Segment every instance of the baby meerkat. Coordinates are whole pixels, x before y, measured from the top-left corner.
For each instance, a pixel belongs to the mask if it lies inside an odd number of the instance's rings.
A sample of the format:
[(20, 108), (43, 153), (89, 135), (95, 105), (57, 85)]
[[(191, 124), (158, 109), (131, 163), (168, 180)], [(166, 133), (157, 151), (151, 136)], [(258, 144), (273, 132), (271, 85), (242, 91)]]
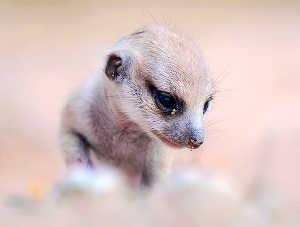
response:
[(90, 156), (91, 154), (99, 160), (103, 162), (116, 167), (131, 179), (147, 186), (152, 184), (163, 169), (167, 147), (197, 149), (204, 141), (204, 131), (203, 118), (213, 97), (212, 84), (207, 68), (194, 42), (162, 26), (154, 25), (142, 28), (120, 40), (117, 44), (108, 51), (103, 68), (101, 72), (87, 80), (70, 98), (63, 110), (60, 135), (61, 150), (69, 167), (74, 165), (93, 166)]

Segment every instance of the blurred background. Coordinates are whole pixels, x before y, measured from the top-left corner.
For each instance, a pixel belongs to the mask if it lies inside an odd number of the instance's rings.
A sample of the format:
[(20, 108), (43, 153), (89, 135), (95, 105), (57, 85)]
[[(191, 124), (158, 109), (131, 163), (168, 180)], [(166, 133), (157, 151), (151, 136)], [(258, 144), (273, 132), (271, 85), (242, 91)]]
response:
[(103, 51), (110, 47), (122, 37), (147, 24), (159, 23), (170, 27), (190, 37), (197, 42), (216, 81), (219, 92), (207, 116), (207, 139), (205, 145), (197, 152), (186, 150), (169, 151), (176, 156), (174, 165), (193, 165), (208, 173), (219, 175), (234, 182), (246, 197), (259, 187), (292, 202), (300, 204), (300, 183), (299, 178), (300, 162), (300, 69), (299, 65), (300, 53), (300, 1), (255, 0), (241, 1), (236, 0), (222, 1), (187, 0), (151, 1), (42, 0), (0, 0), (0, 7), (0, 132), (0, 197), (12, 194), (26, 194), (32, 182), (40, 181), (49, 188), (65, 174), (64, 164), (57, 150), (57, 133), (61, 108), (69, 93), (88, 77), (96, 73), (99, 68)]

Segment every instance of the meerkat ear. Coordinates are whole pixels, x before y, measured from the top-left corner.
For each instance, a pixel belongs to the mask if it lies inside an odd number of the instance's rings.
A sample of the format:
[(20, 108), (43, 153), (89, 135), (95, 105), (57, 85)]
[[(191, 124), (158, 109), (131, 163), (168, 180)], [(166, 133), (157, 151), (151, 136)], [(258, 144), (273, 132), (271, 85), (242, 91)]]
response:
[(121, 82), (122, 81), (129, 78), (129, 71), (131, 64), (131, 57), (126, 53), (122, 53), (113, 53), (108, 56), (106, 65), (105, 69), (105, 73), (106, 75), (109, 79)]

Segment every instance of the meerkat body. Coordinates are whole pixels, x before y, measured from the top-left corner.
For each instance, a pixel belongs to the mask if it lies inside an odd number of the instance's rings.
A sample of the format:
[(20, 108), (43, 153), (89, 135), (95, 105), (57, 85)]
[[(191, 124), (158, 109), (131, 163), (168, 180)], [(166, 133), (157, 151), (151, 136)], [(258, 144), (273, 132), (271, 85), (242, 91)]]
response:
[(212, 85), (205, 65), (196, 45), (191, 41), (161, 26), (149, 26), (141, 29), (119, 41), (113, 48), (108, 51), (102, 71), (85, 82), (70, 98), (63, 110), (61, 131), (60, 135), (61, 149), (68, 166), (78, 165), (89, 166), (93, 165), (90, 157), (91, 153), (100, 161), (118, 168), (130, 179), (145, 185), (151, 185), (163, 171), (166, 158), (165, 146), (197, 148), (203, 143), (204, 135), (203, 117), (212, 97)]

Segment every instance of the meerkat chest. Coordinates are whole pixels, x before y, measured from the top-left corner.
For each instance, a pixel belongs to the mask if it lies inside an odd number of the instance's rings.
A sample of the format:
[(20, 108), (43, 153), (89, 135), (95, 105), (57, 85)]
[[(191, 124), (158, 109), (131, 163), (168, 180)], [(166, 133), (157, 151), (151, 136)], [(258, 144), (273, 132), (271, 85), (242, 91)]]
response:
[(149, 154), (151, 147), (151, 141), (149, 137), (144, 133), (134, 130), (124, 129), (122, 130), (117, 130), (110, 134), (105, 133), (98, 136), (97, 141), (95, 145), (93, 150), (98, 160), (106, 162), (115, 166), (124, 168), (131, 172), (135, 172), (139, 171), (144, 168), (146, 160)]

